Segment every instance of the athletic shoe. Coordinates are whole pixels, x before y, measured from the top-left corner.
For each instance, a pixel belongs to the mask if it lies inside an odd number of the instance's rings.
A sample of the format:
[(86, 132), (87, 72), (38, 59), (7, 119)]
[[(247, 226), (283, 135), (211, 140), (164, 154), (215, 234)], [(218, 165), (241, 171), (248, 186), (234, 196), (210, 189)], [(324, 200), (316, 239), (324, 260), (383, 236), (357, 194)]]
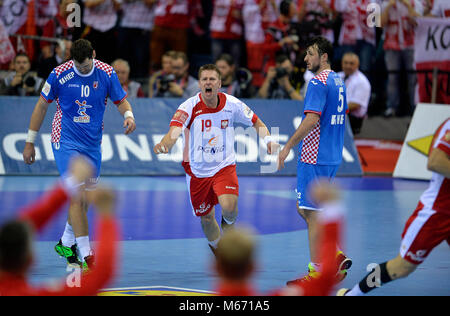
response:
[(304, 282), (307, 282), (313, 279), (318, 277), (320, 274), (320, 272), (316, 271), (311, 263), (309, 263), (308, 266), (308, 274), (301, 278), (290, 281), (289, 280), (286, 284), (289, 286), (290, 285), (299, 285)]
[(78, 267), (78, 269), (81, 265), (81, 263), (78, 259), (77, 254), (77, 248), (76, 244), (75, 244), (70, 247), (65, 246), (63, 245), (61, 240), (58, 240), (60, 241), (56, 244), (54, 248), (58, 255), (62, 257), (66, 258), (68, 266)]
[(338, 290), (336, 294), (336, 296), (346, 296), (347, 293), (350, 292), (350, 289), (344, 288), (342, 288)]

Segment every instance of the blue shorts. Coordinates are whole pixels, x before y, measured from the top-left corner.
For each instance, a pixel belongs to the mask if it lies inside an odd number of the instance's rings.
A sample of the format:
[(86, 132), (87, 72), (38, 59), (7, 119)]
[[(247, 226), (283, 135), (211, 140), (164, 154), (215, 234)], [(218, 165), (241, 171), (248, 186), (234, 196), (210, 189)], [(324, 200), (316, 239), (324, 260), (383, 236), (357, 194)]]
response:
[(318, 206), (313, 202), (311, 201), (308, 190), (311, 184), (316, 180), (320, 178), (328, 178), (330, 182), (334, 180), (339, 165), (315, 165), (299, 162), (297, 168), (297, 187), (296, 191), (299, 208), (311, 210), (320, 210)]
[(86, 185), (87, 189), (91, 188), (91, 189), (95, 188), (99, 178), (101, 163), (101, 149), (100, 145), (98, 149), (94, 148), (84, 150), (80, 149), (68, 144), (52, 143), (52, 148), (57, 168), (61, 176), (67, 173), (69, 167), (69, 163), (71, 158), (76, 155), (82, 155), (89, 159), (94, 166), (93, 177), (89, 179)]

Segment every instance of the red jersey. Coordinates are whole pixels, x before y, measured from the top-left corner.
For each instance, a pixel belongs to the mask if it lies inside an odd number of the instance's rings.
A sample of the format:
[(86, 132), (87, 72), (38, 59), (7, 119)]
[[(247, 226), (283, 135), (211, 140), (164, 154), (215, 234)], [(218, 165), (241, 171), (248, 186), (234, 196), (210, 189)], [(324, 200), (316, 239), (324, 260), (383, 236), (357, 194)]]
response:
[[(118, 234), (117, 225), (114, 219), (110, 218), (102, 218), (98, 224), (99, 240), (98, 248), (96, 252), (96, 264), (89, 274), (83, 275), (79, 287), (69, 287), (64, 281), (58, 286), (36, 287), (31, 285), (27, 282), (26, 276), (0, 271), (0, 296), (70, 296), (95, 295), (97, 291), (104, 287), (114, 273), (114, 264), (117, 251), (115, 244)], [(65, 203), (68, 199), (69, 195), (62, 185), (58, 185), (51, 191), (46, 194), (32, 205), (26, 207), (20, 216), (21, 220), (28, 221), (33, 225), (36, 230), (40, 230), (50, 219)]]
[[(316, 278), (298, 285), (282, 288), (269, 293), (270, 296), (329, 296), (336, 281), (336, 246), (339, 241), (341, 226), (340, 220), (327, 220), (323, 224), (323, 234), (320, 241), (319, 258), (321, 258), (322, 268), (320, 275)], [(217, 292), (222, 296), (255, 296), (262, 295), (255, 292), (251, 286), (247, 284), (239, 284), (223, 283), (219, 285)]]
[[(429, 187), (420, 197), (420, 202), (426, 207), (439, 212), (450, 214), (450, 179), (436, 172), (432, 172), (432, 176)], [(435, 133), (431, 146), (430, 153), (436, 148), (438, 148), (443, 151), (450, 157), (450, 117), (439, 127)]]

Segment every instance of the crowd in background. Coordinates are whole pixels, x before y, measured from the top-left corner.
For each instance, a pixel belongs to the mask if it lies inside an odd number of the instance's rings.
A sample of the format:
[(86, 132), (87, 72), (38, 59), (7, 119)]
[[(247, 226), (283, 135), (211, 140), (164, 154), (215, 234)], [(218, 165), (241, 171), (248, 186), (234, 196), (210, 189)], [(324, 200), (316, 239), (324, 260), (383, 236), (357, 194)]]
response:
[[(335, 46), (332, 69), (341, 73), (347, 85), (356, 85), (354, 98), (348, 97), (348, 103), (356, 103), (355, 116), (360, 118), (368, 115), (410, 115), (415, 107), (414, 91), (416, 82), (413, 63), (415, 19), (421, 16), (450, 17), (450, 1), (444, 0), (207, 0), (31, 0), (27, 2), (15, 0), (0, 0), (0, 26), (7, 30), (11, 42), (17, 54), (10, 62), (2, 64), (0, 95), (39, 95), (41, 86), (53, 68), (71, 58), (69, 53), (72, 42), (79, 38), (91, 40), (96, 51), (96, 58), (113, 65), (124, 88), (130, 97), (188, 97), (198, 92), (197, 71), (204, 63), (216, 63), (222, 73), (222, 91), (239, 97), (302, 100), (309, 80), (313, 75), (307, 71), (303, 59), (307, 39), (317, 35), (325, 36)], [(377, 3), (381, 9), (380, 28), (370, 24), (370, 3)], [(29, 40), (16, 34), (40, 36), (64, 40), (57, 43), (49, 40)], [(11, 16), (13, 6), (23, 6), (23, 15)]]

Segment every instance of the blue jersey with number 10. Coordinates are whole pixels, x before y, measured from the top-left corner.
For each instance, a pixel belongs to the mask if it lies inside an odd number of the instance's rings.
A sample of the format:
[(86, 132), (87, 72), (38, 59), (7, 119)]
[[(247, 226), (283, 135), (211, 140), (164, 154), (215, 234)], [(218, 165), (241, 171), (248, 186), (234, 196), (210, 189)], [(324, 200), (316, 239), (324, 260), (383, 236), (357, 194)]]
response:
[(108, 96), (117, 105), (126, 97), (126, 93), (123, 89), (113, 68), (109, 65), (94, 59), (92, 72), (86, 74), (82, 74), (78, 72), (72, 60), (65, 63), (55, 68), (49, 76), (41, 92), (41, 96), (49, 103), (55, 100), (57, 105), (57, 109), (52, 124), (52, 143), (61, 143), (71, 145), (81, 149), (98, 148), (101, 143), (103, 128), (103, 118)]
[(303, 120), (307, 113), (313, 112), (321, 116), (319, 122), (316, 126), (299, 144), (299, 161), (305, 163), (323, 165), (337, 165), (341, 163), (345, 131), (345, 118), (348, 111), (345, 86), (341, 78), (334, 72), (330, 70), (324, 70), (310, 81), (308, 85), (304, 103), (304, 109)]

